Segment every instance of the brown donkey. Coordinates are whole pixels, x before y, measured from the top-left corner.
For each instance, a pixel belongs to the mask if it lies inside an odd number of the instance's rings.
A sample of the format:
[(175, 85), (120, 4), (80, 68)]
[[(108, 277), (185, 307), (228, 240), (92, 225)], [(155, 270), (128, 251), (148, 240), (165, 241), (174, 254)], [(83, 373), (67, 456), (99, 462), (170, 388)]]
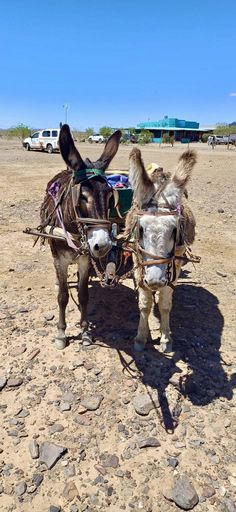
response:
[(44, 200), (41, 209), (41, 229), (51, 229), (51, 232), (63, 234), (65, 241), (53, 237), (49, 242), (54, 262), (59, 288), (58, 294), (59, 316), (58, 328), (54, 343), (59, 350), (66, 347), (66, 337), (65, 332), (66, 326), (65, 313), (69, 298), (67, 278), (68, 266), (72, 264), (78, 264), (78, 297), (81, 316), (80, 323), (82, 330), (82, 338), (84, 342), (91, 342), (91, 336), (88, 329), (87, 309), (88, 299), (88, 283), (91, 266), (91, 259), (103, 258), (110, 250), (112, 244), (111, 240), (110, 223), (108, 219), (109, 202), (112, 196), (112, 189), (108, 184), (104, 172), (117, 152), (121, 135), (121, 131), (116, 131), (108, 140), (101, 156), (96, 162), (92, 162), (88, 159), (83, 160), (75, 146), (68, 125), (63, 125), (60, 132), (59, 143), (61, 154), (67, 166), (67, 170), (60, 172), (48, 183)]
[(149, 332), (148, 319), (152, 305), (153, 293), (159, 291), (159, 309), (160, 313), (161, 347), (162, 351), (172, 351), (172, 344), (169, 321), (169, 317), (172, 305), (172, 299), (173, 289), (180, 273), (181, 267), (186, 260), (193, 261), (191, 257), (187, 258), (185, 254), (188, 246), (193, 243), (195, 235), (195, 220), (185, 198), (186, 193), (185, 188), (191, 176), (192, 170), (196, 162), (196, 155), (194, 151), (189, 150), (182, 154), (177, 167), (173, 174), (165, 172), (161, 169), (158, 175), (150, 177), (145, 169), (139, 149), (135, 148), (130, 152), (130, 162), (129, 179), (134, 191), (134, 198), (133, 205), (126, 219), (126, 237), (130, 242), (134, 255), (135, 277), (139, 291), (139, 305), (140, 315), (138, 331), (135, 341), (135, 349), (140, 352), (145, 346)]

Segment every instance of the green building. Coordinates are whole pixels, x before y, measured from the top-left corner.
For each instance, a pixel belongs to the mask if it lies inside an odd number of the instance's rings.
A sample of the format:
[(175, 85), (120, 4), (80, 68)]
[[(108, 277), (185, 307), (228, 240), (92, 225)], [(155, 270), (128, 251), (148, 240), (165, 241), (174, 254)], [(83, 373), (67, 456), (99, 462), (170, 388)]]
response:
[(193, 142), (201, 140), (202, 134), (213, 131), (209, 128), (200, 128), (198, 122), (194, 121), (188, 121), (180, 119), (174, 118), (170, 118), (166, 115), (164, 118), (158, 121), (149, 121), (137, 124), (137, 131), (139, 132), (142, 130), (148, 130), (153, 133), (153, 137), (152, 141), (155, 142), (160, 143), (164, 134), (167, 134), (171, 136), (174, 136), (174, 140), (184, 143)]

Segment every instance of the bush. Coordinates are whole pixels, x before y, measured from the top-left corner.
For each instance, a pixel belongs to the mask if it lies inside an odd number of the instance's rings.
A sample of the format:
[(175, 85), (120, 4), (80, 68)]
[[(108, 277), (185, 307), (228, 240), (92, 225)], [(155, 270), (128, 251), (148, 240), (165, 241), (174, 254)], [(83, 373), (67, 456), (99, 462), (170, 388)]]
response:
[(171, 144), (172, 148), (174, 144), (174, 136), (172, 135), (167, 134), (169, 133), (165, 133), (162, 137), (162, 142), (167, 144)]
[(20, 124), (16, 126), (9, 129), (8, 132), (8, 136), (11, 137), (17, 137), (23, 144), (24, 139), (30, 135), (30, 128), (27, 126), (23, 124)]
[(85, 139), (86, 139), (90, 136), (94, 134), (94, 129), (92, 127), (88, 127), (85, 131), (85, 135), (84, 133)]
[(140, 134), (138, 136), (138, 143), (141, 144), (147, 144), (151, 142), (153, 138), (153, 133), (147, 130), (141, 130)]
[(135, 127), (130, 127), (128, 128), (128, 132), (130, 135), (134, 135), (136, 132), (136, 131)]
[(208, 137), (213, 134), (211, 133), (203, 133), (201, 137), (201, 141), (204, 143), (206, 143), (208, 141)]
[(236, 130), (236, 126), (233, 124), (229, 125), (225, 123), (223, 124), (217, 124), (215, 129), (214, 132), (215, 135), (223, 136), (227, 136), (231, 134), (235, 134)]
[(72, 129), (72, 131), (73, 137), (75, 142), (85, 142), (86, 138), (85, 132), (76, 130), (77, 129)]
[(100, 128), (99, 133), (101, 135), (106, 139), (110, 137), (110, 136), (113, 132), (112, 128), (107, 126), (104, 126)]

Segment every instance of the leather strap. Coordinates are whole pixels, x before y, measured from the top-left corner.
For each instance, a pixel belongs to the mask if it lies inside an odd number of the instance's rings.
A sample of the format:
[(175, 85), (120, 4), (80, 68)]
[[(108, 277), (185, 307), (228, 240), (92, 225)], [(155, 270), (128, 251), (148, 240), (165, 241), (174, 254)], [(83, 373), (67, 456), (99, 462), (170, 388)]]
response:
[(178, 216), (179, 214), (180, 213), (176, 210), (166, 211), (153, 211), (143, 210), (139, 210), (135, 213), (139, 216), (149, 215), (150, 216), (162, 216), (173, 215)]
[(155, 255), (146, 251), (138, 244), (137, 246), (139, 251), (146, 256), (150, 257), (152, 259), (150, 260), (149, 260), (141, 262), (141, 265), (144, 266), (154, 265), (158, 264), (162, 264), (171, 263), (174, 259), (174, 255), (170, 256), (169, 258), (165, 258), (160, 256)]

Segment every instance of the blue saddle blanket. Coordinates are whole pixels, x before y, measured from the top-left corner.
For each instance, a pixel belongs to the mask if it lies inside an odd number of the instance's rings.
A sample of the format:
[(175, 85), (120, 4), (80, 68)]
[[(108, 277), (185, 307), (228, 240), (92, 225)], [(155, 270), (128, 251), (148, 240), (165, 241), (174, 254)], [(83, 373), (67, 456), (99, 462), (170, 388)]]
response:
[(127, 187), (129, 187), (129, 183), (128, 178), (127, 176), (118, 174), (114, 174), (107, 177), (107, 180), (110, 185), (115, 188), (118, 187), (119, 189), (121, 185), (126, 188)]

